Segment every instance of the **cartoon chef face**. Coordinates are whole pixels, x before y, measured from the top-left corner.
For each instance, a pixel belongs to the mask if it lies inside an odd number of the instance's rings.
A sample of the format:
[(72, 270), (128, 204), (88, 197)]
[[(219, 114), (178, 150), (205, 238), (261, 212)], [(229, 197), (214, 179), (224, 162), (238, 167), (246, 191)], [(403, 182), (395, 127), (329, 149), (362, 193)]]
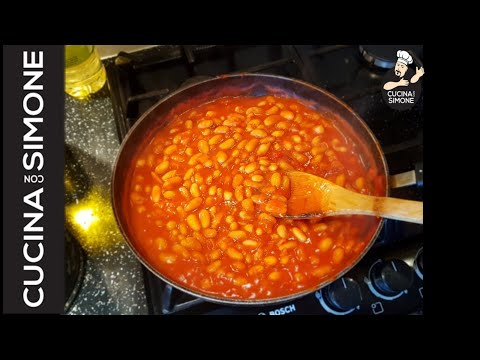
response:
[(403, 77), (407, 71), (408, 70), (408, 66), (402, 62), (398, 62), (398, 60), (395, 65), (395, 75), (399, 77)]
[(408, 52), (402, 50), (398, 50), (400, 51), (397, 51), (397, 62), (396, 62), (394, 71), (396, 76), (401, 77), (405, 76), (406, 73), (408, 69), (408, 65), (412, 63), (413, 61), (412, 57), (411, 56)]

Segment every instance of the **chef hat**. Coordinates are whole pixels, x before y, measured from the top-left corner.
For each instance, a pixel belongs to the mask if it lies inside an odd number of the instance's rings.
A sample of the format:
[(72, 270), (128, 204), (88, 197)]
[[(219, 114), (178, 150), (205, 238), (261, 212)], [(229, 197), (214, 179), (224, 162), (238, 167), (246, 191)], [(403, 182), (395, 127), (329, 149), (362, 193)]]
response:
[(410, 64), (414, 61), (413, 60), (411, 56), (407, 51), (399, 50), (397, 52), (397, 58), (398, 56), (397, 62), (401, 62), (405, 64), (406, 65)]

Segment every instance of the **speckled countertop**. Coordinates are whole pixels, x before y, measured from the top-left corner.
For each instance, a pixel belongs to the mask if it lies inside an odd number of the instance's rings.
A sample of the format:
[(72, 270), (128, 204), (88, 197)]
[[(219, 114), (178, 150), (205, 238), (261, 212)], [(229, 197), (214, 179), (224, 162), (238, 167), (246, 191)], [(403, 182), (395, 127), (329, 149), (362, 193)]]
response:
[(68, 154), (66, 158), (66, 227), (78, 241), (86, 254), (85, 271), (79, 292), (67, 314), (147, 314), (147, 309), (142, 270), (139, 263), (124, 241), (115, 221), (110, 199), (110, 188), (113, 165), (120, 145), (117, 135), (112, 106), (106, 85), (102, 90), (87, 101), (80, 101), (67, 96), (65, 102), (65, 141)]

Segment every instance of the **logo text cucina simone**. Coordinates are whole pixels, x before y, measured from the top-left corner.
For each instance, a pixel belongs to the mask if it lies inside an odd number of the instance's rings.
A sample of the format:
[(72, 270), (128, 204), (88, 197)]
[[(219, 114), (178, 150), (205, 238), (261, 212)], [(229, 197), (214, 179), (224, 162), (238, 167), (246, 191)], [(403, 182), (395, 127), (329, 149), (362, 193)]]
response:
[(399, 91), (401, 90), (395, 91), (391, 90), (387, 92), (388, 99), (388, 103), (390, 104), (397, 103), (407, 103), (414, 104), (415, 100), (415, 91)]

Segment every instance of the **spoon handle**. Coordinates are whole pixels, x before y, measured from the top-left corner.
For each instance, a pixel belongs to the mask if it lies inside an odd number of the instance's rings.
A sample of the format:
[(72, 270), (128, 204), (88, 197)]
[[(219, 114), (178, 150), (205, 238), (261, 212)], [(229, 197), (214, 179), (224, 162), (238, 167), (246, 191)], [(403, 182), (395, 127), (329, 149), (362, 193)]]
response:
[(374, 208), (378, 213), (378, 215), (387, 218), (397, 220), (406, 221), (414, 223), (423, 224), (423, 202), (393, 198), (381, 197), (374, 197)]
[(386, 197), (380, 197), (356, 194), (355, 196), (341, 198), (337, 198), (335, 213), (338, 214), (348, 214), (369, 215), (380, 216), (386, 218), (410, 222), (414, 223), (423, 224), (423, 202)]

